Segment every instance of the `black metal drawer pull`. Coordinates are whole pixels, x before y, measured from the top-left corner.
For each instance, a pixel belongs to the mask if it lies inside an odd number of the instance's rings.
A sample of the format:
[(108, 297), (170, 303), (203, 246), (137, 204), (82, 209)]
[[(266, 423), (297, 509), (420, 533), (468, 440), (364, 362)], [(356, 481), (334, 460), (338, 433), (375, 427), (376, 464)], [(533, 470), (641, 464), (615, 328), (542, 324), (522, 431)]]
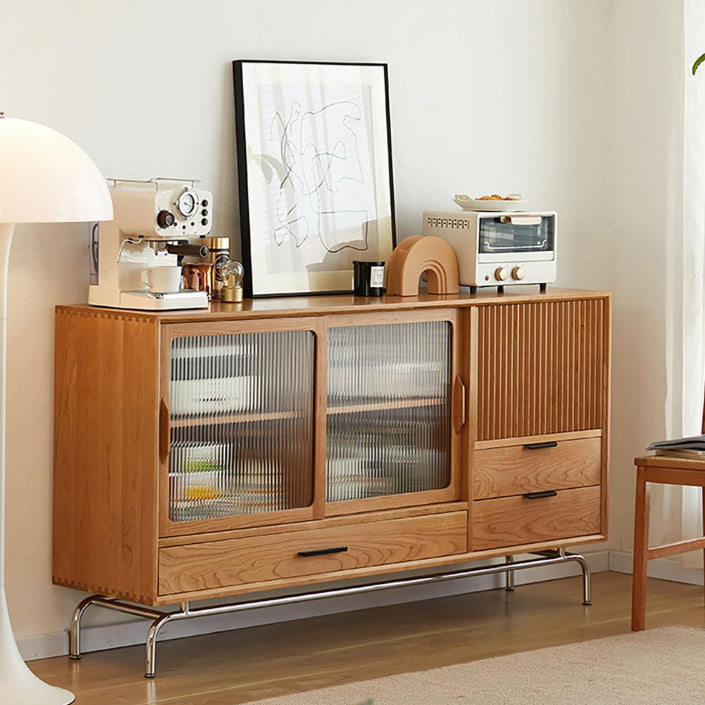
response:
[(307, 557), (345, 552), (349, 551), (347, 546), (343, 546), (341, 547), (335, 547), (315, 550), (305, 551), (301, 551), (297, 554), (302, 557)]
[(536, 499), (552, 497), (557, 496), (557, 491), (553, 490), (549, 490), (546, 491), (527, 493), (522, 496), (529, 499)]
[(530, 443), (524, 444), (524, 448), (531, 450), (557, 447), (559, 442), (555, 441), (545, 441), (547, 442)]

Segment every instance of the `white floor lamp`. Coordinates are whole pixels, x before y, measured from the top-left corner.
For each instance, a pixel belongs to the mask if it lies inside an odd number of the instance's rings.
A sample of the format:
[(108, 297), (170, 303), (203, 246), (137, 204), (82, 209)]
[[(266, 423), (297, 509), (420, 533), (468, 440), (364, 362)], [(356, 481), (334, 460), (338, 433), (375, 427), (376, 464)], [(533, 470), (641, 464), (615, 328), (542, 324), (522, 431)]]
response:
[(16, 644), (9, 619), (4, 584), (5, 510), (6, 341), (8, 260), (15, 223), (71, 222), (111, 220), (113, 216), (111, 197), (105, 180), (92, 160), (72, 141), (55, 131), (32, 122), (7, 118), (0, 112), (0, 704), (5, 705), (66, 705), (75, 699), (70, 691), (48, 685), (35, 676), (23, 661)]

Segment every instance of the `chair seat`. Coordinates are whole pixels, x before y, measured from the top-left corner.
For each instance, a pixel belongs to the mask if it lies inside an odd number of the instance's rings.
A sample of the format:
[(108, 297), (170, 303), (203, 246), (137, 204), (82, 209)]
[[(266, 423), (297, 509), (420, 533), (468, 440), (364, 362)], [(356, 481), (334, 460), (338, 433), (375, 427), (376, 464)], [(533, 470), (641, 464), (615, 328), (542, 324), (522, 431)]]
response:
[(694, 459), (656, 455), (635, 457), (635, 466), (640, 469), (644, 476), (643, 481), (653, 483), (705, 487), (705, 459)]
[(651, 455), (635, 457), (634, 462), (637, 467), (679, 468), (693, 470), (705, 470), (705, 458), (686, 458), (679, 456), (668, 456), (651, 454)]

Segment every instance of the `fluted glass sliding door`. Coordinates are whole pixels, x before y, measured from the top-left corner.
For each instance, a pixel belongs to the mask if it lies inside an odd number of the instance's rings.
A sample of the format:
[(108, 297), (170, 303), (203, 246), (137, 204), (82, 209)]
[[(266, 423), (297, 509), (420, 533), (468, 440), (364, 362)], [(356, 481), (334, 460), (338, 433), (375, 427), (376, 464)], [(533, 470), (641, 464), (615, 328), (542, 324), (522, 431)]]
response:
[(335, 502), (426, 492), (447, 487), (451, 479), (451, 374), (452, 324), (445, 320), (330, 328), (328, 332), (326, 501)]

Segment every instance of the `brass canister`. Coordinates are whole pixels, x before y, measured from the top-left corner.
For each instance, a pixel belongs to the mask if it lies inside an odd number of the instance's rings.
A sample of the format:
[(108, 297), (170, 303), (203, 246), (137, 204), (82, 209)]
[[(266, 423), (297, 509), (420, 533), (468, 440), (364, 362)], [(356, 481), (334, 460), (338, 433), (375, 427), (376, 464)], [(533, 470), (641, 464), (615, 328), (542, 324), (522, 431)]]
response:
[(212, 271), (211, 296), (212, 300), (218, 300), (222, 298), (222, 290), (224, 283), (224, 278), (222, 272), (222, 267), (230, 258), (230, 253), (229, 238), (212, 236), (199, 239), (199, 242), (209, 248), (209, 253), (204, 261), (214, 264)]

